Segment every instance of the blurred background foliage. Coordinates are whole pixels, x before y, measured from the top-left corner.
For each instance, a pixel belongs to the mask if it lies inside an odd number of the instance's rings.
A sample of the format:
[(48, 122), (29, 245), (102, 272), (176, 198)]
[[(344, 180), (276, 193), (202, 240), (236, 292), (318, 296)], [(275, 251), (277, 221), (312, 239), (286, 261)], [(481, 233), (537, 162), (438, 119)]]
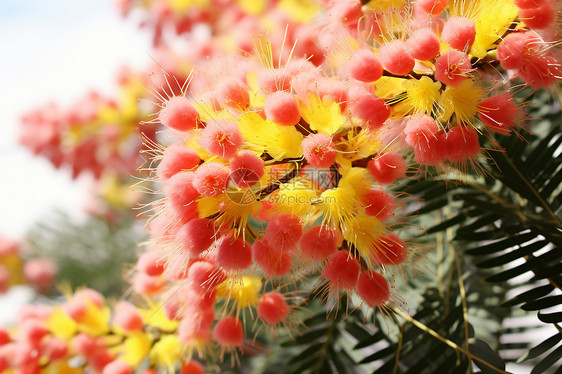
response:
[(57, 264), (59, 271), (59, 280), (69, 284), (73, 290), (86, 286), (96, 290), (106, 296), (121, 297), (128, 287), (127, 270), (131, 268), (136, 260), (137, 245), (147, 237), (142, 223), (135, 219), (135, 214), (132, 210), (130, 214), (122, 214), (110, 222), (103, 216), (90, 216), (82, 222), (78, 222), (66, 213), (55, 212), (47, 219), (34, 225), (26, 236), (26, 240), (29, 253), (51, 258)]

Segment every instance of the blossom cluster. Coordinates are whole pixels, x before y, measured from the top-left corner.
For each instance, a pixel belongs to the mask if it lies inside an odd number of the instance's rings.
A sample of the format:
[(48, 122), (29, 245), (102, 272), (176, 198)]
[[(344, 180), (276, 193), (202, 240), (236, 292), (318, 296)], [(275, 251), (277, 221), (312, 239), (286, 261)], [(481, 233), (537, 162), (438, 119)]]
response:
[[(133, 285), (138, 293), (163, 294), (171, 313), (180, 313), (180, 341), (191, 347), (217, 343), (227, 349), (242, 346), (246, 315), (256, 315), (271, 326), (288, 322), (294, 306), (282, 294), (287, 284), (317, 273), (328, 301), (345, 294), (369, 307), (383, 310), (387, 302), (400, 302), (393, 288), (400, 267), (420, 255), (394, 229), (400, 221), (400, 200), (391, 190), (400, 179), (431, 166), (443, 171), (477, 169), (482, 156), (481, 138), (512, 132), (525, 123), (523, 105), (512, 96), (520, 80), (533, 89), (548, 88), (557, 83), (562, 71), (549, 43), (541, 37), (540, 30), (551, 26), (553, 20), (526, 24), (519, 13), (528, 8), (522, 2), (492, 1), (466, 2), (418, 1), (411, 7), (404, 2), (375, 2), (363, 6), (355, 1), (326, 3), (325, 17), (318, 22), (316, 44), (320, 55), (300, 54), (296, 48), (274, 54), (273, 42), (258, 38), (253, 53), (217, 58), (201, 68), (184, 94), (164, 98), (157, 118), (177, 141), (165, 148), (154, 148), (155, 180), (162, 184), (164, 198), (154, 202), (149, 231), (154, 239), (148, 251), (141, 257)], [(273, 289), (277, 296), (271, 310), (261, 308)], [(175, 287), (188, 288), (187, 295), (176, 297)], [(227, 328), (236, 338), (223, 336)], [(152, 274), (152, 265), (161, 269)]]
[(12, 239), (0, 235), (0, 294), (7, 292), (11, 287), (26, 284), (32, 287), (39, 293), (46, 293), (51, 291), (57, 274), (57, 267), (49, 258), (39, 258), (23, 259), (21, 251), (21, 243)]
[[(204, 370), (192, 357), (206, 358), (218, 350), (221, 359), (225, 352), (242, 353), (257, 324), (271, 331), (284, 326), (291, 334), (297, 327), (309, 283), (321, 288), (327, 304), (348, 296), (357, 307), (384, 312), (389, 303), (401, 304), (396, 278), (407, 276), (403, 268), (424, 256), (402, 233), (404, 198), (395, 192), (401, 181), (409, 176), (423, 177), (428, 167), (442, 172), (476, 170), (486, 151), (481, 146), (486, 137), (509, 134), (525, 124), (524, 102), (514, 95), (520, 88), (549, 89), (562, 79), (562, 69), (552, 39), (554, 2), (535, 0), (488, 0), (466, 1), (441, 0), (335, 1), (198, 1), (119, 1), (123, 13), (142, 7), (159, 45), (165, 44), (164, 30), (168, 27), (194, 43), (187, 59), (196, 68), (187, 78), (168, 76), (154, 92), (156, 110), (151, 121), (164, 127), (161, 138), (147, 139), (147, 151), (152, 157), (147, 182), (158, 187), (163, 197), (149, 205), (147, 228), (152, 238), (132, 273), (132, 289), (144, 306), (120, 302), (111, 313), (101, 296), (90, 290), (77, 291), (65, 304), (28, 320), (4, 344), (37, 358), (30, 366), (61, 365), (61, 370), (90, 368), (107, 374), (180, 368), (183, 373), (198, 373)], [(211, 32), (203, 44), (194, 25), (203, 23)], [(55, 338), (60, 348), (56, 356), (47, 346)], [(14, 358), (4, 365), (16, 367), (22, 363)], [(73, 366), (73, 357), (80, 357), (79, 366)]]
[(139, 122), (146, 119), (149, 113), (154, 110), (152, 104), (139, 102), (138, 98), (146, 94), (146, 89), (149, 79), (124, 67), (118, 77), (118, 94), (114, 98), (91, 91), (65, 109), (53, 102), (34, 109), (22, 115), (19, 138), (19, 142), (34, 154), (48, 160), (56, 168), (69, 169), (74, 180), (81, 175), (92, 176), (95, 193), (92, 199), (91, 210), (97, 212), (113, 207), (130, 209), (132, 202), (123, 192), (133, 183), (128, 175), (137, 168), (141, 160), (139, 153), (142, 148), (141, 133), (148, 138), (154, 138), (156, 126), (148, 125), (139, 128)]
[[(199, 362), (184, 359), (182, 347), (176, 335), (177, 322), (166, 319), (159, 305), (148, 305), (144, 308), (134, 306), (127, 302), (123, 301), (111, 306), (100, 294), (93, 290), (84, 288), (71, 295), (65, 303), (54, 306), (27, 306), (18, 314), (18, 328), (16, 332), (0, 327), (0, 372), (29, 373), (77, 373), (90, 372), (123, 373), (132, 372), (132, 367), (139, 367), (148, 356), (153, 367), (172, 371), (179, 363), (182, 374), (201, 374), (205, 371)], [(156, 374), (156, 369), (146, 369), (143, 374)]]
[[(151, 29), (154, 45), (159, 47), (168, 44), (170, 34), (190, 38), (197, 27), (203, 25), (209, 30), (211, 37), (202, 42), (196, 38), (190, 40), (191, 48), (210, 50), (216, 48), (231, 51), (237, 48), (246, 51), (251, 52), (253, 45), (250, 36), (266, 32), (271, 32), (282, 38), (282, 32), (288, 24), (292, 26), (304, 26), (300, 36), (306, 43), (297, 48), (309, 48), (309, 54), (314, 43), (314, 35), (304, 32), (316, 16), (320, 16), (324, 6), (315, 0), (210, 0), (150, 0), (146, 1), (130, 0), (117, 0), (116, 3), (120, 13), (124, 16), (139, 13), (142, 20), (141, 26)], [(282, 43), (282, 39), (278, 39), (277, 43)]]
[(21, 121), (20, 143), (34, 153), (48, 159), (56, 168), (67, 167), (71, 169), (73, 178), (77, 178), (82, 173), (91, 172), (98, 180), (106, 170), (114, 170), (118, 173), (123, 170), (130, 171), (138, 165), (139, 140), (138, 134), (138, 124), (152, 108), (144, 108), (145, 114), (137, 103), (137, 97), (144, 93), (147, 82), (127, 69), (123, 69), (118, 80), (120, 85), (118, 98), (112, 99), (92, 90), (66, 110), (54, 103), (50, 103), (24, 114)]

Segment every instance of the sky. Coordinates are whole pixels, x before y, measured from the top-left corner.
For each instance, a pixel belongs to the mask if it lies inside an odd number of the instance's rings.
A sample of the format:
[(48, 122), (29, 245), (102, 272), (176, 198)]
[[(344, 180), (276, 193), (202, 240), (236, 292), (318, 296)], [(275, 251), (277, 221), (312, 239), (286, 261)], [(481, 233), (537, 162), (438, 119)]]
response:
[[(151, 42), (148, 33), (140, 31), (135, 20), (123, 20), (117, 13), (111, 0), (0, 0), (0, 108), (0, 197), (2, 201), (2, 213), (0, 217), (0, 235), (21, 239), (35, 222), (48, 219), (54, 210), (65, 211), (78, 220), (85, 218), (83, 210), (88, 194), (88, 181), (83, 178), (73, 181), (68, 170), (56, 170), (49, 162), (33, 155), (17, 144), (19, 119), (22, 114), (48, 102), (56, 102), (64, 108), (92, 89), (111, 95), (115, 90), (115, 76), (123, 64), (140, 69), (148, 65), (150, 61)], [(0, 325), (12, 323), (19, 309), (34, 298), (34, 294), (28, 287), (14, 287), (6, 295), (0, 295)]]
[(0, 94), (0, 130), (0, 165), (1, 171), (0, 196), (3, 200), (0, 222), (0, 234), (18, 238), (23, 235), (36, 220), (44, 219), (55, 209), (63, 210), (78, 218), (83, 216), (82, 207), (86, 201), (86, 180), (72, 181), (68, 171), (57, 171), (46, 161), (31, 154), (17, 145), (18, 125), (21, 114), (47, 102), (54, 101), (65, 107), (92, 89), (112, 95), (117, 70), (124, 64), (136, 68), (147, 66), (150, 60), (150, 36), (138, 28), (136, 20), (124, 20), (118, 15), (112, 0), (0, 0), (0, 7)]

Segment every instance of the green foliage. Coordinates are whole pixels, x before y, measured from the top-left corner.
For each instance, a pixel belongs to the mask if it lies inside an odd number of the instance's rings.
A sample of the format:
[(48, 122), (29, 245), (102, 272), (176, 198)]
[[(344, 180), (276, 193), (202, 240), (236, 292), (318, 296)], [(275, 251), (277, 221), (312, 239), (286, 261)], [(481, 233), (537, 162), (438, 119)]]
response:
[(29, 255), (47, 257), (53, 260), (57, 264), (59, 271), (58, 279), (68, 282), (73, 289), (84, 286), (94, 289), (107, 296), (121, 296), (128, 286), (128, 282), (124, 277), (127, 266), (135, 262), (135, 255), (138, 244), (146, 238), (143, 228), (131, 217), (124, 216), (112, 222), (106, 220), (100, 217), (89, 217), (82, 222), (78, 222), (66, 214), (57, 212), (48, 220), (36, 224), (28, 233), (26, 239)]

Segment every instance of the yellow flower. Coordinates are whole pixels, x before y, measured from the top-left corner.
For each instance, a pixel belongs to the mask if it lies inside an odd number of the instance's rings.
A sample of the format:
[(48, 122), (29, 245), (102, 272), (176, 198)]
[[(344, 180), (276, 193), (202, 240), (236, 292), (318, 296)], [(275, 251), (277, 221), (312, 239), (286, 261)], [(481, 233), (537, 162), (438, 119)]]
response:
[(252, 15), (258, 15), (264, 11), (267, 4), (266, 0), (237, 0), (236, 2), (245, 13)]
[(51, 332), (54, 336), (59, 337), (63, 339), (69, 339), (75, 335), (77, 331), (77, 325), (75, 321), (70, 318), (60, 305), (59, 307), (53, 309), (46, 321), (46, 326)]
[(317, 16), (322, 9), (321, 5), (315, 0), (279, 0), (278, 8), (282, 10), (290, 17), (292, 21), (299, 23), (307, 23), (311, 21), (315, 16)]
[(288, 183), (281, 185), (277, 194), (271, 195), (270, 199), (274, 202), (276, 207), (282, 212), (301, 217), (311, 213), (311, 203), (316, 200), (316, 194), (307, 181), (299, 181), (298, 179), (294, 179)]
[(147, 299), (148, 309), (138, 309), (142, 317), (146, 324), (165, 331), (175, 331), (178, 326), (179, 322), (167, 318), (163, 310), (163, 303), (155, 303)]
[(151, 345), (151, 338), (143, 331), (135, 331), (128, 334), (128, 336), (123, 344), (122, 350), (123, 354), (118, 358), (121, 360), (135, 367), (137, 366), (145, 359), (149, 352)]
[(122, 114), (122, 117), (128, 121), (135, 121), (133, 129), (136, 130), (137, 126), (136, 120), (141, 114), (139, 108), (139, 97), (142, 97), (146, 91), (146, 87), (143, 81), (137, 76), (131, 78), (129, 83), (120, 90), (119, 97), (119, 103), (118, 105)]
[(297, 129), (293, 126), (280, 126), (266, 120), (267, 127), (263, 137), (266, 152), (276, 160), (280, 160), (286, 158), (295, 158), (303, 156), (302, 145), (303, 135), (297, 131)]
[(215, 197), (202, 197), (197, 200), (197, 206), (200, 217), (207, 217), (217, 213), (221, 210), (221, 205), (225, 202), (226, 198), (223, 194)]
[(310, 93), (307, 98), (307, 103), (300, 102), (300, 109), (302, 117), (310, 126), (312, 130), (328, 135), (336, 133), (344, 126), (347, 121), (347, 118), (341, 114), (341, 108), (339, 104), (327, 98), (321, 99), (316, 93)]
[[(66, 360), (59, 360), (52, 362), (48, 363), (48, 365), (41, 369), (41, 374), (82, 374), (85, 370), (81, 367), (71, 367)], [(11, 373), (11, 371), (4, 371), (3, 373), (7, 374)]]
[(25, 283), (25, 279), (23, 273), (23, 261), (21, 257), (16, 253), (0, 256), (0, 265), (4, 266), (8, 271), (10, 275), (9, 280), (9, 285), (12, 286)]
[(198, 209), (200, 217), (208, 217), (218, 213), (222, 213), (216, 219), (216, 226), (220, 228), (223, 224), (230, 225), (236, 222), (239, 231), (245, 238), (245, 232), (250, 214), (254, 214), (260, 211), (261, 207), (261, 203), (257, 200), (259, 191), (251, 188), (241, 188), (231, 185), (224, 194), (216, 197), (203, 197), (198, 200)]
[(324, 220), (323, 222), (333, 227), (337, 227), (340, 223), (349, 221), (357, 212), (358, 201), (354, 189), (347, 183), (341, 183), (338, 187), (324, 191), (320, 196), (320, 208), (324, 214)]
[(265, 151), (272, 157), (277, 160), (281, 160), (285, 158), (290, 158), (301, 157), (303, 153), (302, 146), (303, 135), (297, 131), (295, 127), (280, 126), (268, 120), (262, 118), (256, 113), (248, 112), (241, 115), (235, 119), (243, 136), (246, 140), (245, 148), (249, 149), (259, 155)]
[(398, 96), (404, 92), (404, 83), (407, 79), (406, 78), (388, 77), (383, 77), (376, 81), (375, 86), (375, 95), (381, 98), (392, 98)]
[(203, 160), (207, 161), (212, 158), (220, 159), (216, 156), (214, 156), (202, 148), (200, 146), (197, 140), (199, 136), (191, 136), (186, 139), (184, 145), (188, 148), (196, 152), (199, 157)]
[(355, 192), (356, 196), (362, 196), (370, 189), (374, 182), (374, 180), (365, 168), (353, 167), (343, 174), (343, 176), (340, 182), (340, 186), (346, 184), (350, 186)]
[(476, 35), (475, 40), (469, 53), (476, 57), (481, 58), (485, 57), (488, 50), (505, 32), (518, 15), (518, 9), (514, 4), (513, 0), (478, 0), (474, 1), (456, 0), (449, 8), (451, 15), (469, 18), (475, 22)]
[(368, 8), (374, 10), (372, 11), (381, 12), (386, 11), (390, 9), (395, 9), (402, 8), (405, 4), (405, 0), (370, 0), (366, 5)]
[(107, 105), (102, 107), (98, 110), (97, 115), (98, 122), (95, 127), (98, 127), (104, 124), (116, 124), (121, 122), (121, 117), (117, 107)]
[(177, 335), (163, 335), (158, 342), (156, 342), (150, 351), (150, 358), (153, 363), (160, 366), (168, 368), (169, 372), (174, 372), (174, 366), (177, 361), (181, 358), (183, 345), (178, 339)]
[(352, 129), (344, 136), (335, 141), (335, 146), (338, 151), (336, 157), (336, 162), (341, 168), (344, 175), (352, 166), (352, 162), (358, 160), (363, 159), (376, 152), (377, 152), (381, 145), (375, 133), (362, 129), (359, 131)]
[(206, 6), (209, 4), (209, 0), (168, 0), (170, 7), (174, 12), (178, 14), (182, 14), (194, 7), (198, 7), (201, 8)]
[(250, 103), (252, 107), (256, 108), (265, 106), (266, 97), (260, 94), (259, 85), (258, 87), (257, 78), (258, 76), (256, 72), (251, 72), (246, 75), (246, 80), (250, 89), (249, 88)]
[(454, 113), (458, 122), (464, 124), (471, 124), (474, 117), (478, 111), (478, 104), (484, 94), (483, 89), (475, 82), (468, 78), (467, 80), (463, 81), (459, 87), (455, 88), (448, 86), (442, 94), (438, 102), (440, 109), (438, 113), (438, 119), (442, 122), (447, 122)]
[(489, 0), (483, 2), (486, 4), (482, 12), (476, 20), (476, 37), (470, 52), (474, 56), (481, 58), (485, 57), (488, 49), (494, 43), (503, 35), (517, 16), (518, 12), (518, 8), (514, 5), (512, 0), (495, 1)]
[(412, 113), (412, 114), (431, 113), (435, 102), (439, 99), (440, 93), (441, 83), (435, 82), (427, 76), (423, 76), (420, 80), (413, 79), (405, 80), (404, 85), (406, 89), (406, 99), (404, 100), (404, 104), (410, 107), (408, 111)]
[(358, 216), (354, 219), (344, 223), (342, 226), (342, 232), (344, 239), (350, 243), (352, 243), (365, 258), (370, 265), (370, 256), (378, 242), (378, 240), (385, 232), (385, 227), (376, 217), (361, 215), (363, 216)]
[(262, 285), (262, 280), (260, 276), (256, 275), (247, 275), (249, 276), (244, 276), (240, 279), (229, 278), (228, 280), (220, 284), (217, 288), (217, 296), (229, 300), (233, 300), (236, 302), (237, 308), (256, 307), (259, 302), (260, 296), (260, 292)]
[(85, 315), (82, 317), (78, 323), (78, 330), (92, 336), (101, 336), (106, 334), (109, 330), (109, 324), (111, 312), (109, 308), (103, 306), (99, 307), (88, 299), (85, 302), (87, 306)]
[(139, 198), (130, 187), (130, 179), (125, 183), (114, 173), (104, 173), (100, 185), (100, 196), (111, 206), (115, 208), (128, 209), (133, 206), (134, 202), (139, 200)]
[(264, 123), (267, 121), (254, 112), (245, 112), (235, 119), (239, 127), (241, 133), (246, 141), (244, 147), (254, 152), (259, 155), (265, 150), (264, 140), (262, 138), (262, 133), (267, 125)]

